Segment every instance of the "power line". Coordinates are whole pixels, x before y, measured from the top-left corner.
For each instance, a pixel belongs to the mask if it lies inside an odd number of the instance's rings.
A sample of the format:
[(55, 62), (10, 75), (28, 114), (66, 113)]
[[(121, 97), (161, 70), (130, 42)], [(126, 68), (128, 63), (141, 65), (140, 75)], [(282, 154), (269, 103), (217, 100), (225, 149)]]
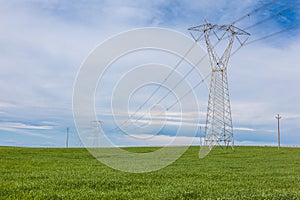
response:
[[(194, 65), (196, 66), (192, 66), (192, 67), (179, 81), (175, 86), (171, 89), (158, 101), (155, 103), (157, 104), (161, 103), (164, 99), (168, 97), (171, 92), (175, 89), (181, 84), (183, 80), (185, 80), (187, 76), (189, 76), (190, 73), (195, 70), (198, 65), (203, 61), (208, 54), (206, 54)], [(196, 85), (197, 87), (207, 79), (210, 75), (211, 74), (209, 74)], [(134, 122), (136, 122), (143, 118), (146, 114), (145, 112), (143, 115), (134, 120)], [(222, 39), (221, 37), (214, 45), (214, 47), (218, 45), (218, 44)], [(188, 94), (184, 95), (185, 96), (187, 95), (195, 89), (195, 87), (194, 86), (192, 90), (189, 90)], [(129, 120), (128, 120), (124, 122), (126, 123), (122, 123), (122, 125), (126, 124)], [(136, 111), (134, 115), (137, 113)], [(129, 126), (125, 126), (125, 128), (127, 127)], [(172, 108), (174, 106), (173, 104)], [(196, 41), (198, 41), (197, 39)]]
[[(261, 40), (265, 39), (287, 31), (298, 27), (300, 25), (296, 25), (294, 26), (280, 31), (264, 36), (263, 37), (253, 41), (251, 41), (247, 43), (246, 42), (240, 45), (238, 49), (230, 55), (230, 57), (234, 55), (241, 47), (255, 42)], [(270, 19), (282, 14), (283, 13), (291, 9), (292, 8), (296, 8), (294, 7), (299, 6), (299, 3), (296, 3), (290, 7), (279, 12), (275, 15), (272, 16), (257, 23), (248, 27), (249, 28), (251, 28), (259, 24), (261, 24)], [(200, 81), (193, 89), (189, 91), (184, 95), (178, 99), (169, 107), (165, 110), (169, 110), (174, 106), (182, 99), (186, 96), (202, 83), (202, 81)], [(159, 100), (159, 103), (171, 93), (171, 91), (169, 91), (164, 97)], [(191, 70), (183, 77), (186, 78), (192, 70)], [(182, 82), (182, 80), (175, 85), (175, 88)], [(135, 121), (137, 121), (145, 116), (143, 115), (138, 119)], [(268, 5), (270, 5), (269, 3)]]
[[(205, 82), (206, 79), (210, 77), (211, 73), (210, 73), (199, 82), (195, 85), (183, 95), (180, 97), (168, 107), (167, 106), (166, 111), (169, 111), (170, 110), (176, 105), (183, 99), (196, 89), (198, 87)], [(135, 122), (136, 122), (143, 118), (144, 116), (145, 118), (146, 113), (144, 113), (144, 114), (135, 120)], [(162, 111), (157, 114), (161, 114), (165, 111)], [(128, 127), (127, 125), (125, 128)], [(136, 129), (135, 127), (134, 131)]]
[(241, 17), (233, 22), (231, 23), (234, 24), (235, 24), (249, 17), (255, 13), (266, 8), (267, 7), (271, 5), (277, 1), (279, 0), (273, 0), (265, 4), (260, 7), (253, 10), (247, 14)]
[(134, 113), (130, 115), (129, 119), (126, 120), (117, 127), (111, 130), (112, 131), (119, 129), (119, 127), (124, 125), (129, 122), (130, 118), (138, 113), (150, 100), (158, 91), (163, 85), (171, 76), (183, 61), (185, 58), (195, 46), (197, 43), (197, 41), (201, 39), (201, 37), (205, 34), (201, 34), (195, 41), (191, 47), (188, 50), (181, 58), (179, 61), (171, 71), (166, 77), (158, 86), (152, 93), (144, 102), (144, 103), (139, 106)]
[[(187, 91), (184, 95), (180, 97), (172, 104), (170, 105), (172, 106), (167, 107), (166, 110), (168, 111), (174, 107), (176, 105), (183, 99), (192, 92), (203, 83), (204, 83), (207, 78), (210, 77), (211, 73), (210, 73), (199, 82), (194, 86), (193, 87), (193, 88)], [(134, 120), (134, 122), (136, 122), (140, 120), (146, 116), (144, 115), (148, 114), (145, 111), (145, 113), (141, 115), (141, 116)], [(164, 112), (164, 111), (159, 112), (161, 113), (157, 113), (160, 114)], [(124, 128), (125, 128), (129, 126), (125, 126)]]
[[(300, 2), (298, 2), (287, 8), (280, 11), (274, 15), (271, 16), (267, 18), (257, 22), (245, 28), (243, 28), (243, 30), (247, 30), (252, 28), (269, 20), (277, 16), (279, 16), (286, 12), (286, 11), (294, 9), (294, 8), (299, 6)], [(273, 4), (279, 0), (274, 0), (270, 2), (269, 2), (258, 8), (253, 10), (249, 13), (231, 23), (233, 25), (243, 20), (257, 12)], [(230, 36), (227, 36), (227, 37), (223, 39), (226, 39)], [(195, 37), (191, 34), (193, 38)], [(192, 27), (192, 28), (196, 28), (197, 26), (196, 27)]]
[[(183, 80), (193, 72), (196, 68), (208, 55), (207, 53), (190, 69), (177, 83), (177, 84), (162, 97), (156, 104), (158, 104), (162, 101), (169, 96), (169, 94), (181, 84)], [(160, 87), (158, 87), (146, 101), (136, 110), (134, 114), (133, 114), (130, 116), (136, 115), (137, 112), (149, 101), (160, 88), (164, 82), (162, 82), (161, 84), (160, 82)], [(220, 37), (217, 36), (215, 32), (214, 33), (218, 39), (216, 43), (212, 46), (215, 47), (223, 40), (226, 39), (225, 34), (224, 34)], [(193, 46), (200, 40), (203, 35), (202, 33), (197, 39), (195, 39), (196, 37), (195, 36), (191, 34), (195, 41), (194, 45)], [(113, 131), (119, 129), (120, 131), (120, 128), (118, 127), (122, 126), (128, 122), (130, 120), (125, 120), (120, 126), (113, 129), (112, 129)], [(147, 114), (145, 112), (143, 115), (134, 120), (134, 122), (136, 122), (141, 119)], [(169, 75), (173, 73), (176, 68), (178, 68), (178, 67), (180, 63), (179, 62), (175, 69), (173, 69), (171, 73)], [(203, 80), (198, 83), (200, 83), (204, 82), (204, 81), (207, 77)], [(166, 81), (170, 76), (169, 76), (164, 80)], [(197, 84), (198, 87), (201, 84)], [(187, 52), (185, 56), (189, 53)], [(125, 128), (129, 126), (128, 124)], [(189, 92), (190, 93), (192, 90), (189, 91)], [(210, 36), (212, 34), (211, 32)], [(207, 75), (210, 76), (210, 75), (211, 74)]]
[[(178, 67), (184, 58), (191, 50), (200, 39), (203, 35), (203, 33), (197, 40), (194, 36), (193, 34), (192, 37), (194, 38), (195, 42), (191, 49), (187, 52), (183, 58), (174, 68), (171, 72), (164, 80), (154, 91), (147, 99), (131, 116), (135, 115), (144, 105), (146, 105), (149, 101), (157, 92), (168, 79), (174, 72)], [(253, 10), (249, 13), (244, 16), (233, 22), (231, 23), (233, 24), (237, 23), (243, 20), (253, 14), (271, 5), (277, 1), (278, 0), (272, 0), (272, 1), (265, 4), (260, 7)], [(195, 68), (194, 69), (194, 66), (175, 86), (173, 89), (175, 89)], [(171, 89), (164, 97), (159, 100), (159, 103), (168, 96), (171, 92)], [(224, 36), (223, 34), (221, 38), (222, 39), (218, 38), (218, 42), (221, 41)], [(126, 124), (129, 120), (126, 120), (122, 125)], [(240, 48), (242, 45), (238, 48), (240, 49)], [(215, 47), (217, 45), (216, 43)], [(214, 31), (213, 33), (215, 33)]]
[[(286, 8), (279, 11), (275, 14), (262, 20), (255, 23), (246, 27), (247, 28), (243, 28), (243, 30), (247, 30), (251, 29), (256, 26), (260, 25), (278, 16), (282, 16), (285, 12), (292, 10), (299, 6), (300, 6), (300, 2), (296, 3)], [(285, 31), (285, 29), (281, 31), (279, 31), (280, 33)], [(288, 28), (288, 30), (292, 29), (294, 28)], [(241, 46), (245, 45), (241, 43)], [(236, 50), (238, 50), (242, 47), (240, 47)], [(229, 38), (227, 37), (223, 39)], [(264, 39), (262, 38), (263, 39), (258, 39), (260, 40)]]
[(263, 40), (270, 38), (283, 33), (288, 31), (294, 29), (300, 28), (300, 23), (299, 23), (295, 25), (281, 30), (261, 37), (257, 39), (252, 40), (248, 42), (247, 42), (236, 49), (231, 55), (232, 56), (238, 52), (241, 48), (241, 47), (249, 45), (257, 42)]
[[(240, 50), (241, 47), (248, 45), (261, 40), (269, 38), (287, 31), (295, 28), (300, 27), (300, 23), (296, 25), (271, 34), (267, 35), (255, 40), (245, 43), (244, 45), (240, 45), (230, 56), (231, 57)], [(176, 100), (173, 104), (166, 109), (167, 111), (174, 107), (176, 104), (188, 95), (193, 91), (207, 79), (211, 74), (210, 72), (210, 74), (199, 82), (191, 89), (182, 96)], [(137, 121), (143, 118), (146, 114), (144, 114), (134, 121)], [(166, 98), (166, 95), (162, 98), (162, 99)], [(177, 87), (180, 84), (176, 84)], [(170, 93), (169, 91), (168, 95)], [(161, 100), (158, 101), (161, 102)]]
[[(155, 104), (158, 104), (162, 102), (168, 95), (182, 83), (182, 81), (186, 79), (196, 68), (205, 58), (205, 56), (206, 58), (208, 54), (206, 54), (195, 64), (197, 65), (193, 66), (192, 67), (179, 81), (179, 82), (168, 91), (165, 96), (164, 96)], [(214, 46), (214, 47), (217, 46), (222, 39), (219, 39), (215, 45)], [(202, 82), (201, 80), (200, 82)]]
[(299, 2), (297, 3), (296, 3), (289, 7), (280, 11), (275, 14), (260, 21), (245, 28), (244, 29), (244, 30), (248, 30), (254, 27), (272, 19), (275, 17), (280, 16), (286, 12), (290, 10), (294, 9), (300, 5), (300, 2)]
[[(182, 58), (173, 69), (167, 76), (152, 93), (146, 100), (143, 104), (141, 104), (138, 108), (130, 117), (131, 118), (137, 114), (150, 100), (158, 91), (162, 86), (170, 77), (179, 66), (182, 62), (184, 59), (194, 47), (203, 35), (196, 39), (192, 34), (193, 39), (194, 38), (195, 42), (192, 47), (188, 50)], [(273, 36), (289, 30), (294, 28), (296, 27), (292, 27), (287, 29), (282, 30), (252, 41), (246, 43), (239, 43), (241, 44), (230, 56), (230, 57), (234, 55), (241, 47), (258, 41), (261, 40), (266, 39)], [(262, 10), (276, 2), (278, 0), (273, 0), (252, 11), (244, 16), (233, 22), (232, 24), (238, 23), (239, 22), (259, 11)], [(253, 27), (263, 23), (289, 10), (293, 7), (298, 6), (299, 3), (297, 3), (292, 6), (279, 12), (278, 13), (267, 18), (252, 25), (247, 27), (249, 29)], [(173, 88), (174, 89), (195, 69), (194, 65), (193, 67)], [(167, 94), (162, 97), (158, 102), (159, 103), (168, 96), (171, 92), (172, 91), (168, 91)], [(120, 126), (122, 126), (127, 123), (130, 119), (129, 119), (125, 121), (119, 126), (111, 130), (119, 129)], [(147, 114), (145, 114), (135, 120), (136, 121), (137, 121), (144, 117)], [(174, 102), (176, 103), (171, 106), (172, 107), (178, 103), (179, 102)], [(199, 86), (202, 82), (201, 80), (200, 83), (195, 86)], [(184, 96), (188, 95), (191, 91), (189, 91), (188, 94), (184, 95)], [(220, 41), (219, 37), (218, 39), (218, 43)], [(170, 109), (169, 107), (167, 110)]]
[(258, 41), (266, 39), (280, 34), (286, 32), (290, 30), (295, 29), (300, 27), (300, 23), (299, 23), (295, 25), (281, 30), (276, 32), (274, 32), (270, 34), (266, 35), (254, 40), (248, 42), (244, 45), (248, 45)]
[(174, 107), (177, 103), (183, 99), (198, 87), (203, 83), (204, 83), (205, 80), (209, 77), (210, 77), (211, 73), (209, 73), (209, 74), (194, 86), (193, 87), (193, 88), (188, 91), (182, 96), (176, 100), (173, 104), (166, 109), (167, 110), (169, 110)]
[[(267, 39), (271, 37), (273, 37), (282, 33), (289, 31), (293, 29), (296, 29), (300, 27), (300, 23), (299, 23), (290, 27), (274, 32), (261, 37), (250, 41), (246, 42), (236, 49), (231, 55), (232, 56), (240, 50), (242, 46), (245, 46), (259, 41)], [(292, 5), (287, 8), (280, 11), (275, 14), (260, 21), (245, 28), (245, 30), (251, 29), (252, 28), (258, 25), (260, 25), (268, 21), (277, 16), (282, 16), (282, 14), (290, 10), (294, 9), (299, 6), (300, 6), (300, 2), (299, 2)]]

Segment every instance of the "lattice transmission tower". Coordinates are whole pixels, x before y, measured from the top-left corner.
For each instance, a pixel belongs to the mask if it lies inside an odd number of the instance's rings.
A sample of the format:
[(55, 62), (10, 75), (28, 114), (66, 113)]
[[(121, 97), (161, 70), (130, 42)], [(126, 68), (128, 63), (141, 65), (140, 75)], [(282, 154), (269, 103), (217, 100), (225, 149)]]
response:
[[(197, 31), (201, 33), (200, 37), (196, 39), (192, 32), (192, 35), (197, 42), (203, 37), (205, 41), (211, 65), (211, 75), (209, 97), (206, 117), (206, 121), (204, 145), (211, 148), (215, 145), (224, 146), (233, 148), (234, 144), (234, 137), (229, 92), (227, 74), (227, 67), (235, 39), (237, 39), (239, 43), (239, 49), (246, 42), (250, 34), (232, 25), (218, 25), (205, 22), (205, 24), (189, 28), (190, 31)], [(222, 49), (221, 53), (216, 51), (216, 47), (221, 40), (226, 42)], [(212, 42), (212, 36), (217, 42), (213, 46)]]

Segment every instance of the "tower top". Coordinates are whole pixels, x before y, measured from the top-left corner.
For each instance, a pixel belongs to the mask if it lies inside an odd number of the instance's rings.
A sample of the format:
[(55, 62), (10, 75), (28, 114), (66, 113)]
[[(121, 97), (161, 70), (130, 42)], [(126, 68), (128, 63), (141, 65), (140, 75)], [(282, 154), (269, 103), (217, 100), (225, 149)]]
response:
[(224, 31), (229, 32), (234, 35), (249, 35), (251, 34), (237, 27), (232, 24), (228, 25), (220, 25), (208, 23), (207, 22), (204, 24), (200, 25), (189, 28), (188, 30), (193, 31), (207, 32), (208, 31)]
[[(204, 37), (206, 44), (211, 63), (212, 70), (217, 71), (221, 70), (226, 71), (227, 66), (230, 55), (231, 57), (231, 52), (235, 38), (239, 43), (240, 47), (238, 49), (245, 44), (248, 39), (250, 34), (242, 29), (238, 28), (232, 24), (226, 25), (221, 25), (209, 23), (205, 20), (204, 24), (192, 27), (187, 30), (191, 31), (192, 36), (197, 43), (200, 40)], [(219, 53), (217, 50), (217, 45), (222, 41), (227, 41), (228, 43), (225, 49), (223, 45)], [(201, 32), (200, 37), (196, 37), (193, 33), (194, 31)], [(216, 44), (212, 44), (212, 41), (216, 41)]]

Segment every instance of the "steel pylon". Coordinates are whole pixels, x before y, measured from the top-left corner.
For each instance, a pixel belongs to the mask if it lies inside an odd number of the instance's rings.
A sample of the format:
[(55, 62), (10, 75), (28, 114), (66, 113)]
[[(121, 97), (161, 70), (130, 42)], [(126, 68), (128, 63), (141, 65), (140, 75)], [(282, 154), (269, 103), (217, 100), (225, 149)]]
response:
[[(219, 25), (207, 23), (205, 21), (205, 24), (191, 28), (188, 30), (201, 32), (200, 38), (196, 38), (192, 33), (193, 38), (197, 41), (203, 36), (206, 44), (212, 70), (210, 83), (209, 96), (206, 119), (205, 136), (204, 145), (211, 148), (216, 145), (234, 148), (234, 137), (232, 119), (230, 100), (228, 85), (227, 68), (228, 63), (235, 38), (238, 40), (241, 46), (245, 43), (248, 38), (249, 37), (241, 39), (241, 36), (249, 36), (250, 34), (232, 25)], [(215, 48), (221, 40), (228, 40), (227, 46), (219, 57), (215, 49)], [(212, 46), (211, 37), (215, 37), (217, 42), (215, 45)]]

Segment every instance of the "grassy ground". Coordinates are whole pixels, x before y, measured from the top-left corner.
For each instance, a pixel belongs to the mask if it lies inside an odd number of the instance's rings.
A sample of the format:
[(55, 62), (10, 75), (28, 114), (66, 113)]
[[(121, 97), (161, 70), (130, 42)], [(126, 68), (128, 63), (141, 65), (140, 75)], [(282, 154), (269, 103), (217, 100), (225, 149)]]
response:
[[(122, 199), (300, 199), (300, 149), (292, 148), (283, 148), (279, 153), (276, 148), (268, 147), (236, 147), (236, 151), (215, 149), (205, 159), (198, 159), (199, 147), (192, 147), (179, 159), (171, 165), (159, 171), (142, 174), (132, 174), (113, 170), (100, 163), (95, 159), (84, 149), (61, 149), (0, 147), (0, 199)], [(154, 149), (138, 148), (131, 148), (130, 151), (145, 151)]]

